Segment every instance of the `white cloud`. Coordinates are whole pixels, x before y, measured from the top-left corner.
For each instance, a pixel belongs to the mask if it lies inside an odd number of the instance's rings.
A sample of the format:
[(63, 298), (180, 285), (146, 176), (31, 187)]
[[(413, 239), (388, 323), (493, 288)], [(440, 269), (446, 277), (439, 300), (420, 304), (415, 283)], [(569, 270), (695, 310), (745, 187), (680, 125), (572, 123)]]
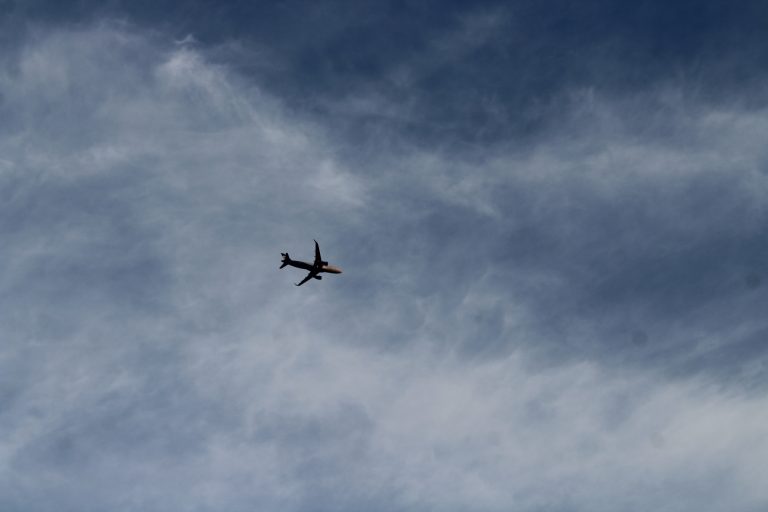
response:
[[(626, 201), (666, 231), (706, 233), (712, 226), (695, 219), (710, 207), (728, 216), (719, 227), (743, 218), (747, 234), (764, 216), (764, 152), (754, 143), (764, 124), (757, 114), (703, 112), (686, 131), (701, 138), (677, 145), (652, 138), (553, 138), (526, 155), (506, 149), (469, 161), (413, 145), (394, 155), (385, 144), (370, 151), (365, 168), (353, 168), (336, 154), (346, 143), (334, 136), (334, 121), (298, 119), (241, 77), (186, 46), (167, 45), (124, 27), (107, 26), (55, 33), (30, 41), (0, 80), (7, 102), (0, 147), (7, 223), (3, 224), (3, 337), (0, 358), (0, 506), (33, 510), (308, 510), (313, 509), (568, 510), (749, 510), (765, 505), (766, 399), (715, 385), (703, 375), (667, 379), (658, 368), (628, 365), (612, 370), (598, 361), (535, 362), (532, 345), (546, 337), (531, 326), (538, 310), (521, 290), (499, 290), (509, 283), (541, 288), (569, 285), (568, 272), (518, 271), (485, 251), (481, 221), (491, 224), (489, 235), (532, 226), (569, 248), (592, 242), (568, 239), (567, 233), (588, 234), (583, 226)], [(277, 271), (277, 251), (298, 248), (310, 255), (313, 236), (331, 242), (323, 250), (358, 266), (324, 286), (293, 288), (291, 270)], [(727, 172), (733, 179), (722, 204), (677, 203), (700, 178), (720, 179)], [(501, 337), (513, 347), (496, 357), (471, 357), (485, 337)]]

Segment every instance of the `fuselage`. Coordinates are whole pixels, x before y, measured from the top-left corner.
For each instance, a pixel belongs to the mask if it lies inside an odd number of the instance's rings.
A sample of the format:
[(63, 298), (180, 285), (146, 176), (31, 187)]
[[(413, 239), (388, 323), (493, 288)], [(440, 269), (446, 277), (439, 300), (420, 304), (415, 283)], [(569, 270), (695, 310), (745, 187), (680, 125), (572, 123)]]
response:
[[(313, 264), (301, 261), (295, 260), (291, 260), (286, 262), (287, 265), (303, 269), (309, 271), (317, 270), (316, 269)], [(323, 265), (316, 271), (319, 273), (328, 273), (339, 274), (343, 271), (337, 267), (330, 265)]]

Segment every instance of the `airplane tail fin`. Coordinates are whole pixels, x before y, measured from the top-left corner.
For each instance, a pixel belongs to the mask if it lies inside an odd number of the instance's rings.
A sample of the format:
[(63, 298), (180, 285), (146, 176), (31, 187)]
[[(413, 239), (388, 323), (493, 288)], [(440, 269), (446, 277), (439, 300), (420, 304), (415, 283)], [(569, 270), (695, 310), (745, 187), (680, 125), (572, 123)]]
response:
[(281, 254), (283, 257), (282, 264), (279, 268), (281, 269), (288, 265), (289, 262), (291, 261), (289, 256), (288, 253), (281, 253)]

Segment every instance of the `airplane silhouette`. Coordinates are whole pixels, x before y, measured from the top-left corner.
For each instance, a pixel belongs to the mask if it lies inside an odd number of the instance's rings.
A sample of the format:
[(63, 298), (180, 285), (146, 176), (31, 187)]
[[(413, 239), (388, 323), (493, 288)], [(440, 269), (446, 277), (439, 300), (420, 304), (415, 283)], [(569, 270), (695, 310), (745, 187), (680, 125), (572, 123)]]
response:
[(304, 269), (309, 271), (309, 274), (300, 282), (294, 285), (300, 286), (312, 278), (319, 280), (323, 277), (317, 274), (322, 273), (329, 273), (338, 274), (342, 273), (342, 270), (334, 266), (329, 265), (327, 261), (323, 261), (320, 253), (319, 246), (315, 239), (315, 256), (314, 263), (311, 264), (306, 262), (290, 259), (288, 253), (280, 253), (283, 257), (281, 269), (287, 266), (292, 266), (298, 268)]

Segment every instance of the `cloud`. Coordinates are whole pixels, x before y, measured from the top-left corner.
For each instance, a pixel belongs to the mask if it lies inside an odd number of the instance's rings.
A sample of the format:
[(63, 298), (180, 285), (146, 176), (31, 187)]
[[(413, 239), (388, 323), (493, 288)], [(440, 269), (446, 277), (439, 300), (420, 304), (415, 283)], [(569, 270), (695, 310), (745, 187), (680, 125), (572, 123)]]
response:
[[(29, 510), (393, 510), (689, 509), (752, 510), (765, 505), (765, 380), (764, 319), (765, 186), (764, 111), (697, 103), (672, 88), (650, 88), (642, 97), (615, 98), (577, 89), (557, 127), (539, 133), (530, 144), (441, 147), (384, 125), (379, 139), (362, 144), (344, 137), (343, 120), (294, 110), (200, 47), (180, 46), (129, 25), (107, 23), (31, 36), (3, 58), (14, 62), (0, 76), (3, 95), (0, 135), (1, 252), (0, 441), (0, 505)], [(345, 274), (296, 289), (291, 268), (278, 272), (279, 251), (309, 258), (316, 237), (329, 261), (345, 269)], [(366, 96), (371, 111), (399, 108)]]

